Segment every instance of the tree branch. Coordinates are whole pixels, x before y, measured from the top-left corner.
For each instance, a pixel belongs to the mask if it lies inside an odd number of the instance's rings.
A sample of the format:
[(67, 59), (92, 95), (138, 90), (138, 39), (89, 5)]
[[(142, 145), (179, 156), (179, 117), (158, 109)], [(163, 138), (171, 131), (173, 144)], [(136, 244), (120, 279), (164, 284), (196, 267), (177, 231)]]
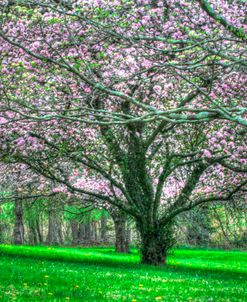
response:
[(244, 28), (238, 28), (234, 26), (230, 23), (213, 9), (209, 2), (206, 0), (197, 0), (199, 3), (202, 9), (212, 18), (217, 22), (218, 22), (222, 25), (235, 36), (242, 39), (247, 41), (247, 36), (244, 31)]

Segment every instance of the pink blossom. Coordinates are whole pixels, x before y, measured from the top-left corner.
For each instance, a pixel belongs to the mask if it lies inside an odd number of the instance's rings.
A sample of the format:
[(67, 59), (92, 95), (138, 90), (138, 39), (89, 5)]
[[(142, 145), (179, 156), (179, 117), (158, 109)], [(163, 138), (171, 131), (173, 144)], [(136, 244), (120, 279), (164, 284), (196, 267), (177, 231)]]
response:
[(206, 149), (206, 150), (203, 151), (203, 155), (208, 158), (212, 158), (212, 155), (210, 151)]
[(154, 93), (161, 94), (162, 89), (161, 86), (157, 85), (156, 84), (153, 88), (153, 90), (156, 92)]
[(93, 90), (89, 87), (85, 87), (84, 90), (86, 93), (91, 93), (92, 91)]

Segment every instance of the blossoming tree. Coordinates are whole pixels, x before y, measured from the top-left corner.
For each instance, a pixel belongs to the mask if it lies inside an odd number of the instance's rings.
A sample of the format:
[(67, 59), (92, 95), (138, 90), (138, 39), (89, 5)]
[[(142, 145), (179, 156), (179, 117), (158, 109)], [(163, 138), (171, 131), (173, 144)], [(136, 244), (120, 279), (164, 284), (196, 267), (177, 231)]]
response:
[[(246, 109), (245, 91), (247, 62), (244, 54), (247, 37), (243, 3), (239, 1), (215, 0), (210, 3), (205, 0), (192, 1), (176, 0), (153, 1), (103, 0), (81, 1), (6, 1), (2, 1), (2, 11), (0, 16), (1, 81), (0, 115), (2, 157), (5, 161), (12, 160), (23, 162), (35, 171), (65, 186), (68, 190), (82, 194), (85, 198), (101, 200), (132, 216), (135, 220), (142, 239), (142, 262), (157, 265), (165, 262), (167, 252), (173, 242), (173, 224), (177, 215), (207, 202), (220, 201), (230, 201), (233, 197), (246, 198), (246, 152), (244, 138), (247, 122), (245, 117)], [(101, 184), (78, 186), (74, 177), (76, 169), (83, 172), (87, 171), (89, 179), (103, 179)]]

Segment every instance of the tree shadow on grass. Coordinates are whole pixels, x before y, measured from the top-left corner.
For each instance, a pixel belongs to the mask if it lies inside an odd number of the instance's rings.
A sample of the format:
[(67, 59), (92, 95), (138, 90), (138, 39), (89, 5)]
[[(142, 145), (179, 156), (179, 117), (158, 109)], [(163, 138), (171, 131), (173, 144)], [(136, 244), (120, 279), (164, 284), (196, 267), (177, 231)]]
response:
[[(107, 252), (103, 251), (98, 253), (96, 256), (88, 250), (88, 254), (84, 252), (81, 256), (77, 249), (76, 254), (72, 255), (64, 250), (55, 248), (51, 251), (40, 249), (38, 254), (31, 250), (4, 250), (0, 248), (0, 256), (22, 259), (41, 260), (48, 262), (68, 263), (75, 264), (80, 264), (84, 266), (93, 266), (108, 269), (116, 269), (147, 272), (162, 273), (162, 272), (180, 274), (187, 275), (191, 277), (204, 277), (222, 279), (226, 280), (233, 279), (240, 279), (247, 280), (247, 272), (236, 271), (222, 267), (202, 267), (197, 264), (195, 265), (186, 263), (172, 264), (168, 264), (165, 266), (158, 266), (144, 265), (139, 263), (139, 257), (137, 252), (126, 254), (118, 254), (113, 251)], [(171, 256), (170, 259), (177, 259), (175, 258)], [(102, 254), (102, 257), (99, 255)]]
[(246, 281), (247, 279), (247, 272), (235, 271), (224, 268), (220, 268), (204, 267), (203, 268), (196, 266), (189, 266), (182, 264), (178, 264), (180, 265), (167, 265), (167, 269), (171, 272), (175, 272), (185, 274), (193, 275), (196, 277), (207, 277), (227, 280), (232, 279), (242, 279)]

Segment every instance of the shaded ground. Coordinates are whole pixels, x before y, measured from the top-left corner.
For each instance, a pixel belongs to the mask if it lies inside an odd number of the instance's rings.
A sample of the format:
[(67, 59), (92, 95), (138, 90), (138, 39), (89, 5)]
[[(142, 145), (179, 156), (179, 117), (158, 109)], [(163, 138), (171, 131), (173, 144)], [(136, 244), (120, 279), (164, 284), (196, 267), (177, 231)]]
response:
[(232, 302), (247, 301), (247, 253), (234, 251), (217, 251), (177, 249), (170, 255), (167, 267), (151, 267), (138, 264), (139, 258), (138, 252), (134, 251), (129, 255), (120, 255), (108, 248), (86, 248), (80, 249), (36, 247), (20, 247), (0, 245), (0, 301), (88, 301), (92, 302), (105, 301), (130, 301), (134, 302), (145, 301), (228, 301)]

